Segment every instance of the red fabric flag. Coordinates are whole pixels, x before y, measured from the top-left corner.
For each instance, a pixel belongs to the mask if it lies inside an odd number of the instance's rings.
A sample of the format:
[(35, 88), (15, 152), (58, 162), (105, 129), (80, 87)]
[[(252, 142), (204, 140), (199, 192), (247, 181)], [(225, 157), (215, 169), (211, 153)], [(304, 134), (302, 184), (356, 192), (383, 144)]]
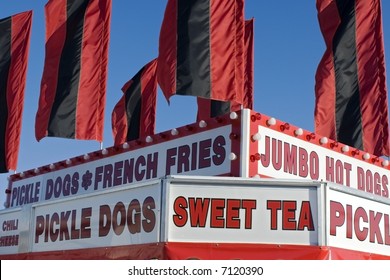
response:
[(198, 97), (197, 100), (198, 109), (197, 116), (197, 121), (203, 120), (220, 116), (226, 114), (230, 112), (236, 111), (241, 109), (241, 102), (243, 108), (253, 109), (253, 100), (254, 67), (254, 19), (245, 21), (245, 22), (244, 67), (244, 85), (244, 93), (243, 97), (242, 102), (232, 101), (221, 101), (202, 98)]
[(115, 145), (119, 145), (127, 141), (135, 140), (141, 137), (145, 137), (149, 135), (153, 135), (155, 131), (156, 108), (157, 88), (157, 80), (156, 76), (157, 60), (156, 58), (143, 67), (136, 75), (123, 86), (122, 90), (124, 94), (113, 110), (112, 115), (112, 128)]
[(157, 71), (158, 82), (167, 100), (173, 95), (184, 95), (195, 96), (222, 101), (237, 100), (241, 102), (242, 98), (243, 80), (242, 72), (243, 67), (244, 29), (244, 0), (227, 1), (223, 0), (198, 0), (188, 1), (168, 0), (160, 34), (159, 45), (159, 61)]
[(28, 56), (32, 19), (32, 11), (27, 11), (4, 19), (0, 19), (0, 173), (5, 173), (11, 170), (16, 170), (19, 150), (22, 121), (22, 114), (23, 110)]
[(385, 73), (385, 67), (383, 37), (380, 0), (317, 0), (318, 17), (320, 26), (326, 45), (326, 51), (318, 67), (316, 75), (316, 86), (315, 131), (319, 134), (378, 156), (390, 154), (388, 101)]
[(111, 0), (67, 0), (61, 1), (51, 0), (45, 5), (46, 23), (46, 53), (44, 70), (41, 83), (41, 91), (35, 127), (36, 139), (39, 140), (47, 136), (102, 141), (106, 88), (108, 53), (109, 34), (111, 11)]

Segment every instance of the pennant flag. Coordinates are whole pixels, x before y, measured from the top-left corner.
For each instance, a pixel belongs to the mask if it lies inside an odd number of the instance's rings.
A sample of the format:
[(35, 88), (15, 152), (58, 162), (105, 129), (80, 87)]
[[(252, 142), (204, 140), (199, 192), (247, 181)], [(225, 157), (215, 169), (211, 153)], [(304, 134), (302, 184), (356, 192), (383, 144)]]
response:
[[(245, 37), (244, 60), (244, 93), (242, 101), (242, 107), (244, 108), (253, 109), (254, 67), (254, 19), (250, 19), (245, 21)], [(197, 117), (197, 121), (203, 120), (220, 116), (232, 112), (236, 111), (241, 109), (241, 103), (236, 101), (221, 101), (202, 98), (198, 97), (197, 100), (198, 110)]]
[(61, 1), (51, 0), (45, 5), (46, 25), (46, 53), (44, 70), (41, 83), (41, 90), (35, 126), (36, 139), (39, 140), (47, 136), (102, 141), (106, 88), (108, 53), (109, 34), (111, 11), (111, 0), (67, 0)]
[(315, 121), (315, 131), (319, 134), (378, 156), (389, 155), (389, 134), (387, 90), (386, 85), (383, 37), (380, 0), (317, 0), (318, 17), (320, 26), (326, 45), (326, 51), (317, 69), (315, 90), (316, 94)]
[(29, 46), (32, 20), (32, 11), (27, 11), (4, 19), (0, 19), (0, 173), (6, 173), (10, 170), (16, 170), (19, 150), (23, 108)]
[(157, 88), (157, 80), (156, 76), (157, 60), (156, 58), (143, 67), (136, 75), (123, 86), (122, 90), (124, 94), (113, 110), (112, 115), (112, 128), (114, 139), (114, 144), (119, 145), (127, 141), (135, 140), (141, 137), (145, 137), (149, 135), (153, 135), (155, 131), (156, 108)]
[(194, 0), (188, 1), (168, 0), (160, 33), (159, 44), (159, 54), (157, 72), (158, 82), (167, 100), (173, 95), (188, 95), (223, 101), (237, 100), (241, 102), (242, 98), (244, 61), (243, 57), (244, 39), (244, 0), (227, 1), (223, 0)]

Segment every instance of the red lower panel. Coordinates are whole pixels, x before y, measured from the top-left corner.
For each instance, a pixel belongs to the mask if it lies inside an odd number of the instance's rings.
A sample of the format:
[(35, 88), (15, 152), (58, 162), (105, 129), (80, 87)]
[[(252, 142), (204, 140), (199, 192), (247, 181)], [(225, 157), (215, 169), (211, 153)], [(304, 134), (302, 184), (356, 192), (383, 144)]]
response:
[(126, 246), (110, 247), (83, 249), (73, 250), (55, 251), (34, 253), (30, 253), (10, 255), (4, 255), (0, 256), (0, 259), (12, 259), (39, 260), (99, 260), (115, 260), (136, 259), (140, 260), (159, 259), (164, 259), (164, 243), (152, 243), (154, 244), (130, 245)]
[(376, 254), (364, 252), (350, 250), (332, 247), (330, 248), (331, 252), (331, 259), (334, 260), (390, 260), (390, 256)]
[(276, 259), (290, 260), (294, 259), (301, 260), (321, 260), (328, 259), (329, 253), (329, 247), (309, 246), (287, 245), (261, 244), (246, 244), (214, 243), (167, 243), (165, 249), (166, 259), (175, 259), (173, 260), (188, 259), (217, 260), (241, 259), (244, 260), (278, 260)]
[(80, 260), (94, 260), (101, 259), (122, 260), (126, 259), (141, 260), (159, 259), (172, 260), (201, 259), (199, 260), (231, 260), (235, 259), (250, 260), (390, 260), (390, 256), (380, 255), (331, 247), (321, 246), (288, 245), (266, 244), (196, 243), (185, 243), (170, 242), (166, 243), (158, 243), (112, 247), (72, 250), (17, 254), (9, 255), (1, 255), (0, 259), (14, 259), (47, 260), (51, 259), (64, 260), (69, 260), (73, 259)]

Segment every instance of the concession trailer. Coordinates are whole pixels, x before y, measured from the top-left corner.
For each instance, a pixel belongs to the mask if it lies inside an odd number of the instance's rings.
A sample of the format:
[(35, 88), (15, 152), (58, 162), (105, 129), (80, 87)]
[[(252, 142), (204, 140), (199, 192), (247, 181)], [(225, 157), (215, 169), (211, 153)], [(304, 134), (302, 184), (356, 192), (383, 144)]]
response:
[(390, 172), (389, 161), (248, 109), (244, 109), (221, 117), (208, 119), (112, 147), (29, 170), (10, 176), (5, 209), (0, 211), (0, 259), (318, 259), (390, 259), (390, 209), (389, 186)]

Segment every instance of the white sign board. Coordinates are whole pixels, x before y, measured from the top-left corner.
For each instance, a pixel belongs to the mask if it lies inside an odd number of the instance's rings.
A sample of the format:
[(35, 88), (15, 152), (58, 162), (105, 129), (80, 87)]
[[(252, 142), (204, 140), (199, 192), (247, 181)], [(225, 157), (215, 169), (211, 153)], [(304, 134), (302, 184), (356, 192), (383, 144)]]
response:
[(360, 190), (383, 197), (389, 198), (389, 188), (390, 172), (386, 169), (362, 160), (333, 151), (329, 149), (263, 126), (258, 126), (257, 131), (261, 137), (258, 143), (257, 152), (259, 155), (257, 173), (266, 177), (286, 179), (308, 179), (318, 181), (325, 181), (332, 182), (349, 187)]
[(390, 256), (390, 204), (380, 202), (356, 196), (331, 189), (329, 189), (327, 196), (328, 214), (327, 212), (328, 246), (379, 254), (382, 255)]
[(10, 211), (3, 211), (0, 216), (0, 255), (7, 254), (16, 254), (19, 250), (19, 246), (21, 242), (21, 238), (20, 233), (22, 213), (20, 210), (15, 209)]
[(134, 183), (145, 182), (173, 174), (200, 175), (223, 175), (231, 172), (231, 163), (229, 156), (231, 149), (231, 141), (229, 137), (231, 130), (231, 124), (221, 127), (152, 145), (126, 152), (66, 168), (19, 180), (12, 182), (10, 197), (10, 208), (17, 207), (32, 203), (48, 201), (110, 189), (128, 185)]
[(159, 241), (160, 225), (161, 185), (159, 181), (153, 184), (137, 187), (114, 190), (107, 192), (42, 204), (34, 206), (32, 238), (32, 252), (77, 249), (83, 249), (100, 247), (141, 244)]
[(167, 227), (165, 241), (176, 242), (212, 242), (245, 243), (295, 244), (308, 245), (318, 245), (319, 230), (318, 225), (319, 221), (317, 189), (317, 185), (305, 186), (280, 186), (269, 184), (259, 184), (255, 186), (240, 185), (240, 182), (223, 185), (214, 182), (197, 184), (195, 180), (193, 184), (170, 183), (167, 188), (167, 210), (165, 218)]

